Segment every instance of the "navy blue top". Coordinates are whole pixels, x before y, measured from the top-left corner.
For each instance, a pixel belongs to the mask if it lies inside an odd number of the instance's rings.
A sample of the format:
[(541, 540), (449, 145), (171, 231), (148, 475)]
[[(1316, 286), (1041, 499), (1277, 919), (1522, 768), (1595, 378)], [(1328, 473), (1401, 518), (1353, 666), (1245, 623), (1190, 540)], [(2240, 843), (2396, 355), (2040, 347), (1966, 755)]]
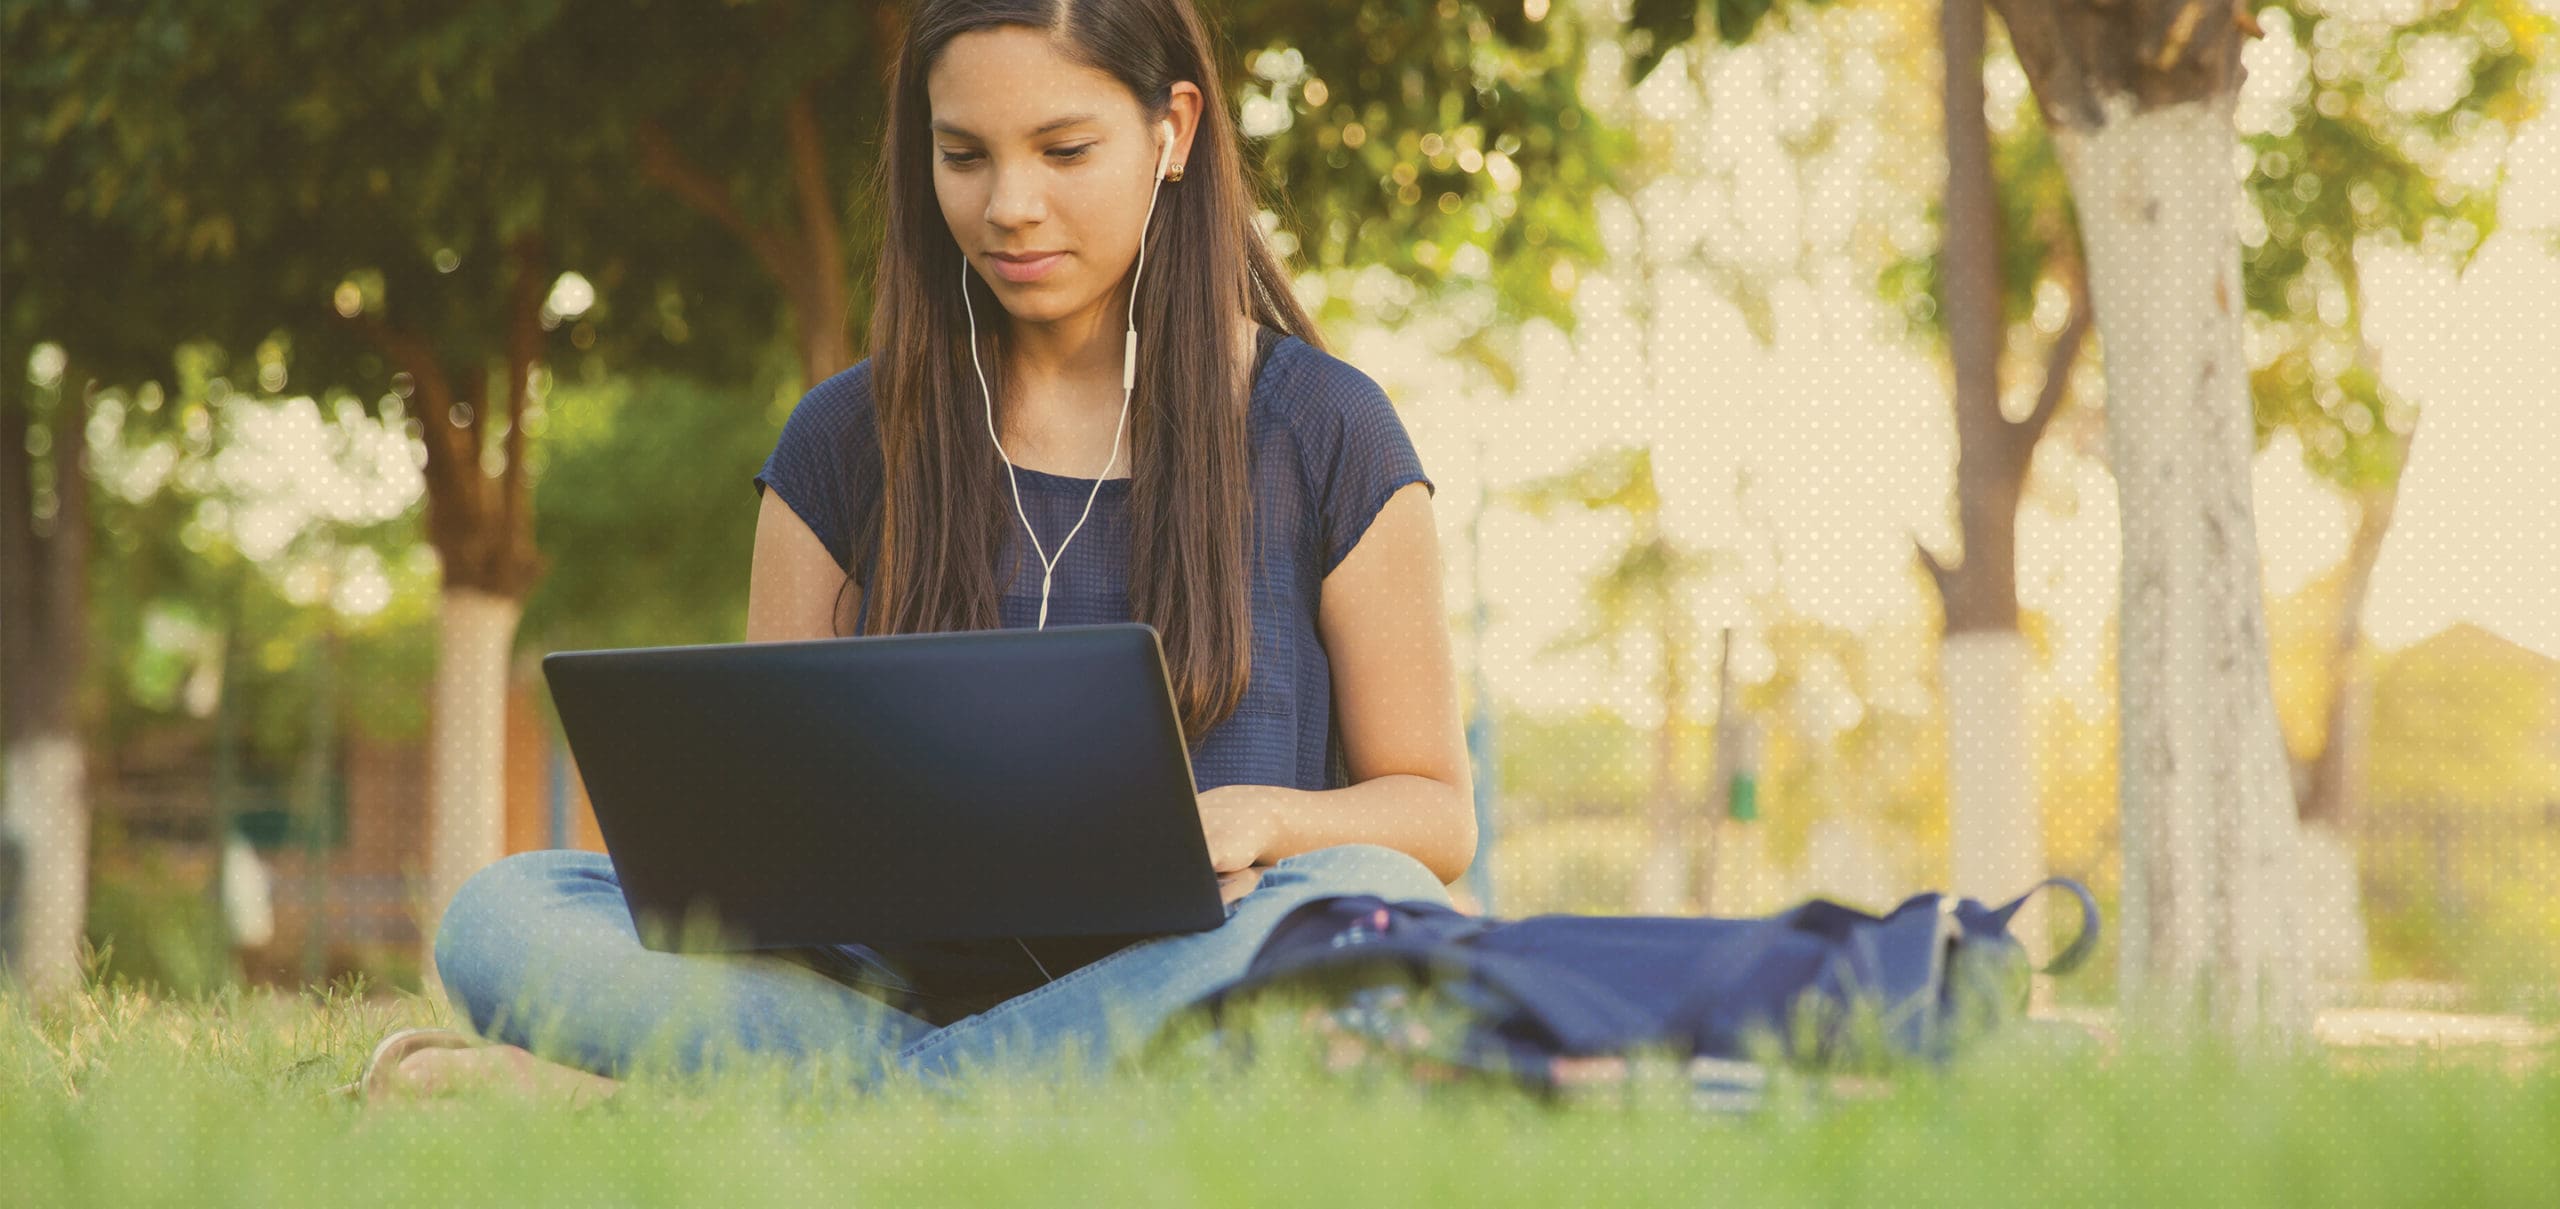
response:
[[(1330, 666), (1317, 629), (1321, 582), (1359, 541), (1389, 496), (1410, 482), (1434, 492), (1399, 416), (1378, 383), (1356, 368), (1298, 339), (1264, 328), (1248, 411), (1258, 528), (1266, 556), (1253, 573), (1253, 651), (1248, 686), (1235, 711), (1192, 746), (1196, 788), (1248, 782), (1318, 790), (1347, 785), (1331, 706)], [(795, 408), (755, 483), (777, 491), (849, 573), (854, 573), (847, 524), (855, 503), (873, 507), (883, 474), (868, 359), (812, 387)], [(1059, 558), (1050, 595), (1049, 625), (1132, 621), (1127, 588), (1131, 538), (1127, 476), (1105, 480), (1083, 525), (1059, 557), (1059, 544), (1075, 526), (1096, 481), (1016, 467), (1022, 507), (1048, 553)], [(984, 505), (1007, 515), (1011, 536), (998, 565), (1019, 568), (1002, 596), (1000, 615), (1005, 628), (1031, 628), (1038, 620), (1041, 569), (1008, 492)], [(867, 589), (877, 550), (866, 550), (856, 579)]]

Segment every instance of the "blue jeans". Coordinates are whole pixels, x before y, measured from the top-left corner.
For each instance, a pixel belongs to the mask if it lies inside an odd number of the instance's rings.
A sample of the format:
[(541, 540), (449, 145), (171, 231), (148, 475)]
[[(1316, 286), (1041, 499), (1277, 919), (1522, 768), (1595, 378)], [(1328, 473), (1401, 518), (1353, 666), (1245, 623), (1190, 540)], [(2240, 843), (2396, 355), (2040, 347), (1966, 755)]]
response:
[(1277, 861), (1218, 928), (1143, 939), (976, 1013), (940, 1025), (896, 1005), (909, 988), (899, 971), (866, 958), (858, 945), (832, 949), (838, 978), (773, 953), (671, 953), (643, 947), (608, 858), (581, 850), (536, 850), (507, 857), (481, 870), (459, 889), (442, 917), (433, 955), (447, 995), (480, 1034), (582, 1069), (619, 1077), (647, 1057), (683, 1074), (714, 1069), (729, 1055), (840, 1060), (847, 1077), (863, 1087), (902, 1073), (936, 1085), (975, 1070), (1082, 1065), (1096, 1072), (1136, 1051), (1180, 1010), (1240, 975), (1283, 915), (1315, 897), (1367, 893), (1394, 900), (1449, 901), (1443, 884), (1416, 858), (1380, 845), (1354, 844), (1306, 852)]

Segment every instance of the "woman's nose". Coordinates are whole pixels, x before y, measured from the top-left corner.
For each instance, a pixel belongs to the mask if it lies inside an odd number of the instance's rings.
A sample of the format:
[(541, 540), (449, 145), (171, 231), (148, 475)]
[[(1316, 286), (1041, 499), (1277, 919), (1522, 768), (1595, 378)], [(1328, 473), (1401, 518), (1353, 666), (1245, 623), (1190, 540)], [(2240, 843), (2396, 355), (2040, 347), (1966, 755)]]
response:
[(997, 168), (989, 195), (985, 219), (992, 226), (1009, 229), (1035, 224), (1046, 217), (1045, 194), (1037, 167)]

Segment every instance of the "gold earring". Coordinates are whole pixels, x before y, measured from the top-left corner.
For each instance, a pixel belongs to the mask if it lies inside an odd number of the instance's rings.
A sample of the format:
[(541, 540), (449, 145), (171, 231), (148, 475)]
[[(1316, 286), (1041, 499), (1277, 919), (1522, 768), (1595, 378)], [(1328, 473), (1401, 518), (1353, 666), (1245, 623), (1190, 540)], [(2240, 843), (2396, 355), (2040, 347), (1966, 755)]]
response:
[(1184, 166), (1180, 164), (1174, 164), (1168, 168), (1166, 180), (1178, 182), (1184, 178)]

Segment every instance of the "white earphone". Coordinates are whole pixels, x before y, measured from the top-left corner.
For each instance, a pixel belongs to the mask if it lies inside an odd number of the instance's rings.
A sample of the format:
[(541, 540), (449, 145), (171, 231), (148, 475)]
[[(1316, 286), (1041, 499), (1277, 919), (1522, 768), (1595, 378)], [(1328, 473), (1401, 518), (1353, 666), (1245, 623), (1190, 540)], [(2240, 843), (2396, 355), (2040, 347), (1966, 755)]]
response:
[(1142, 220), (1137, 261), (1132, 275), (1127, 328), (1124, 341), (1123, 406), (1112, 441), (1111, 455), (1089, 495), (1084, 513), (1062, 542), (1055, 556), (1044, 551), (1022, 505), (1015, 469), (996, 434), (992, 410), (992, 398), (979, 357), (977, 331), (974, 320), (974, 306), (968, 291), (969, 264), (965, 255), (961, 258), (961, 282), (964, 305), (968, 312), (972, 360), (985, 400), (988, 433), (1005, 460), (1018, 514), (1040, 555), (1044, 570), (1041, 602), (1035, 629), (1044, 629), (1054, 570), (1064, 550), (1089, 516), (1102, 484), (1117, 461), (1117, 447), (1126, 422), (1137, 370), (1136, 285), (1143, 268), (1147, 231), (1158, 194), (1170, 168), (1174, 149), (1174, 125), (1169, 119), (1157, 124), (1164, 136), (1146, 215)]

